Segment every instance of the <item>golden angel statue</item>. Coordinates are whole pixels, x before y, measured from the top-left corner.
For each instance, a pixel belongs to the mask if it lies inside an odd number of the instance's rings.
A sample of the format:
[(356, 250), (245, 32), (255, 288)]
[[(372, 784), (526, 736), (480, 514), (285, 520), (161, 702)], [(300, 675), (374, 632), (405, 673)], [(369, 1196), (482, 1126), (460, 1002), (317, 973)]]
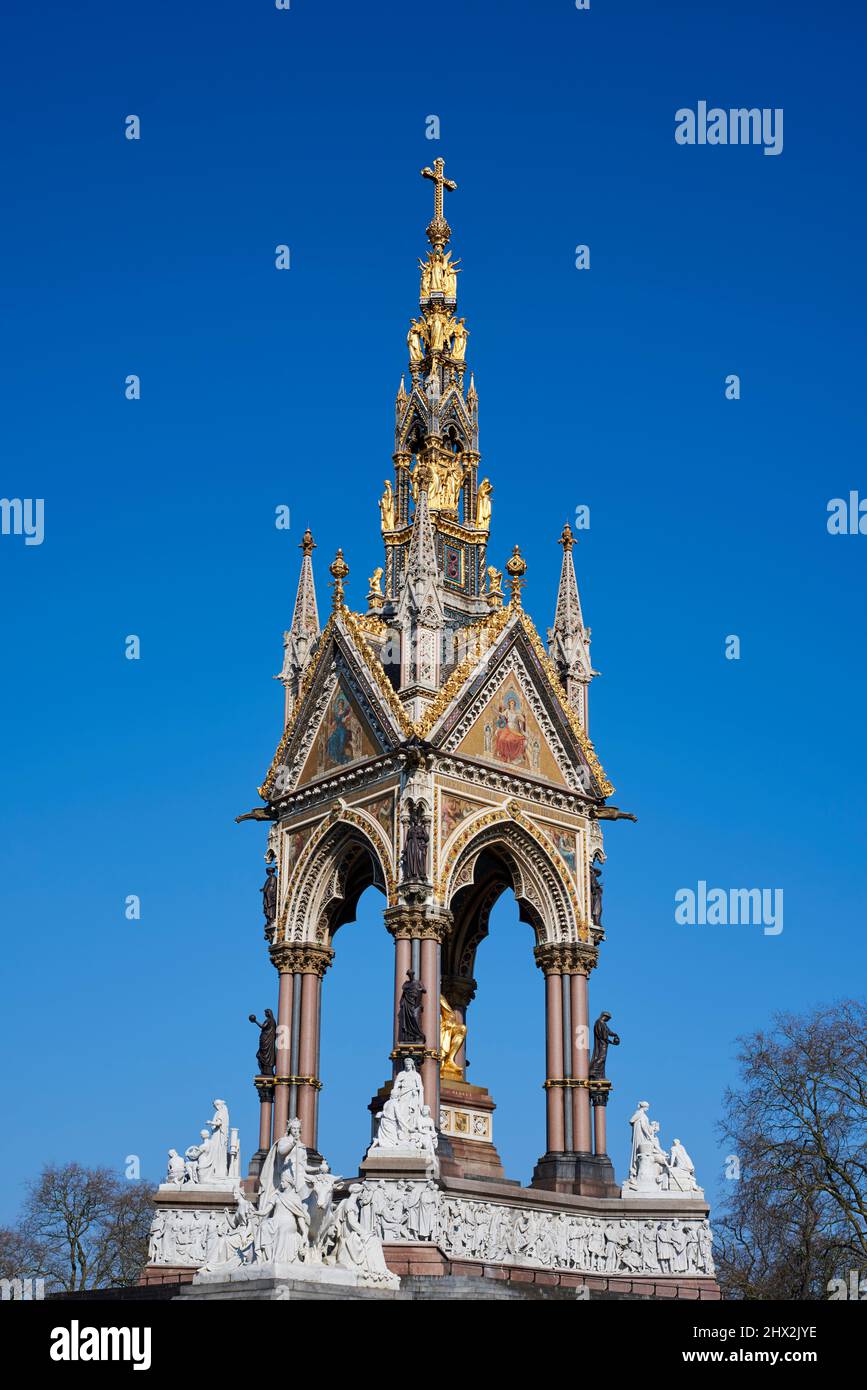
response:
[(421, 363), (423, 359), (423, 352), (424, 326), (417, 319), (412, 319), (407, 337), (407, 343), (411, 365), (415, 366)]
[(432, 352), (438, 352), (442, 350), (444, 345), (446, 329), (446, 322), (441, 313), (433, 312), (427, 317), (427, 337)]
[(394, 529), (395, 523), (395, 500), (391, 481), (387, 479), (385, 483), (385, 490), (380, 500), (379, 504), (381, 515), (381, 531), (389, 531)]
[(455, 360), (459, 362), (464, 362), (466, 353), (467, 340), (469, 332), (465, 326), (465, 319), (462, 318), (453, 323), (452, 329), (454, 336), (452, 350), (452, 355)]
[(368, 598), (383, 598), (382, 586), (383, 568), (378, 565), (374, 570), (368, 581), (369, 589)]
[(463, 1073), (455, 1060), (463, 1045), (467, 1034), (467, 1027), (442, 995), (440, 1001), (440, 1050), (442, 1059), (440, 1071), (442, 1077), (448, 1079), (463, 1080)]
[(478, 529), (489, 530), (490, 526), (492, 506), (491, 500), (493, 489), (489, 479), (484, 478), (478, 487), (477, 494), (476, 519), (476, 525)]
[(421, 300), (426, 300), (430, 297), (431, 291), (431, 266), (429, 261), (419, 259), (419, 266), (421, 273), (421, 277), (420, 296)]

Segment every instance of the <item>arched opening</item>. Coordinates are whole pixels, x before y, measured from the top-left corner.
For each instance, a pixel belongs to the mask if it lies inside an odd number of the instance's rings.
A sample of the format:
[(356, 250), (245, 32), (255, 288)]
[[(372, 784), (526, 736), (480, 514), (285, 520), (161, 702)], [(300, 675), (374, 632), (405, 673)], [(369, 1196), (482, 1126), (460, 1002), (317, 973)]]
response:
[(373, 1094), (388, 1077), (388, 1056), (392, 1046), (391, 1020), (394, 983), (394, 945), (383, 923), (384, 895), (370, 882), (356, 898), (350, 916), (347, 908), (333, 942), (334, 957), (323, 984), (320, 1076), (324, 1087), (320, 1094), (318, 1145), (336, 1173), (353, 1174), (371, 1138), (364, 1119)]

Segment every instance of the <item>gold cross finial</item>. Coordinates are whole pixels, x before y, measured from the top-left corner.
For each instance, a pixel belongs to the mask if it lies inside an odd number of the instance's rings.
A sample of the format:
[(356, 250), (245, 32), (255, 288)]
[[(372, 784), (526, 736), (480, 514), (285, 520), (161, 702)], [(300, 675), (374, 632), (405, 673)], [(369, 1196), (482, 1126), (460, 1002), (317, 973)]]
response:
[(421, 170), (421, 175), (434, 182), (434, 217), (426, 230), (428, 238), (436, 251), (442, 251), (449, 239), (451, 230), (444, 216), (443, 201), (443, 190), (455, 191), (457, 184), (444, 176), (444, 158), (438, 157), (434, 162), (433, 169), (426, 167)]

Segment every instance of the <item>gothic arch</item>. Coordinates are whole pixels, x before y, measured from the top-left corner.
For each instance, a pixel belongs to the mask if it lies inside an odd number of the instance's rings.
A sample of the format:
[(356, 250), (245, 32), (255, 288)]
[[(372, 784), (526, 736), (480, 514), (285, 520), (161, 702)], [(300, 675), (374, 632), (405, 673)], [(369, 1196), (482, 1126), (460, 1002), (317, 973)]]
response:
[(545, 840), (538, 828), (513, 806), (507, 815), (498, 810), (476, 818), (453, 841), (442, 878), (442, 900), (453, 914), (454, 922), (443, 965), (443, 975), (471, 977), (478, 943), (487, 935), (489, 914), (498, 897), (510, 888), (517, 902), (520, 918), (533, 927), (537, 946), (589, 941), (588, 925), (581, 920), (576, 891), (568, 868), (552, 844)]
[(372, 885), (384, 893), (390, 907), (398, 900), (389, 844), (377, 822), (361, 808), (344, 806), (330, 815), (314, 833), (302, 853), (288, 882), (275, 936), (277, 942), (328, 945), (339, 927), (354, 920), (358, 902), (363, 892)]

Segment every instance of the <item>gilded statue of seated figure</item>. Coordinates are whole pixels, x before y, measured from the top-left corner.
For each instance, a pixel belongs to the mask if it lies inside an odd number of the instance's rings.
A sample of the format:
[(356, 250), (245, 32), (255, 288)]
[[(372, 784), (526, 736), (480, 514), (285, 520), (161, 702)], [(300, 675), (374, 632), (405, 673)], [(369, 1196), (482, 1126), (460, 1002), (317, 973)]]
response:
[(441, 1061), (441, 1077), (448, 1079), (463, 1080), (463, 1073), (455, 1060), (466, 1038), (467, 1027), (442, 995), (440, 999), (441, 1023), (440, 1041)]

